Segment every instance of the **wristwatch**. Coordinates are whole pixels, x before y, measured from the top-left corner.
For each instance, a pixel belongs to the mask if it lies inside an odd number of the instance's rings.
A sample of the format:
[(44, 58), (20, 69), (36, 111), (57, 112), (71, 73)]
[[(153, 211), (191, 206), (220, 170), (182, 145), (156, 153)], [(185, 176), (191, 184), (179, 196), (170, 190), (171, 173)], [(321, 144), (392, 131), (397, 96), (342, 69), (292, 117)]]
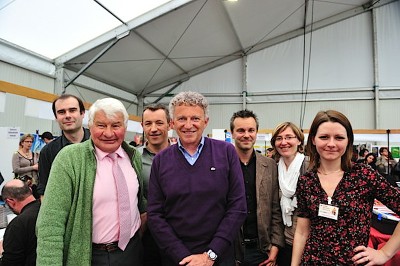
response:
[(210, 249), (210, 251), (209, 249), (206, 253), (209, 259), (213, 261), (214, 261), (216, 260), (218, 256), (217, 255), (214, 251)]

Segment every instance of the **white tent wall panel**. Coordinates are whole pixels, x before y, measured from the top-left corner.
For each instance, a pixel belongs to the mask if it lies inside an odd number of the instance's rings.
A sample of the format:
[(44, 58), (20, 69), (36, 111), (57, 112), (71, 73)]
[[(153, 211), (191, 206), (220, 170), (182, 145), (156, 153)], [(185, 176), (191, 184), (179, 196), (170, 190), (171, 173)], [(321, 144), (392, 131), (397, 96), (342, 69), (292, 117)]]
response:
[(54, 93), (54, 79), (50, 77), (40, 74), (34, 72), (2, 61), (0, 61), (0, 79), (7, 82), (12, 83), (31, 88), (43, 91), (49, 93)]
[[(350, 121), (352, 125), (353, 129), (374, 129), (374, 100), (352, 100), (350, 101), (333, 101), (313, 102), (307, 103), (303, 123), (303, 128), (309, 129), (313, 120), (315, 116), (319, 111), (330, 110), (330, 109), (339, 111), (346, 115)], [(295, 119), (297, 120), (297, 124), (299, 124), (301, 114), (297, 113)], [(291, 106), (285, 105), (284, 108), (288, 109)]]
[(372, 40), (371, 13), (364, 13), (330, 26), (321, 29), (313, 33), (312, 40), (311, 63), (309, 89), (349, 88), (372, 87), (373, 81), (373, 51)]
[(378, 63), (379, 83), (380, 87), (384, 87), (393, 86), (400, 87), (400, 69), (399, 65), (400, 59), (400, 32), (399, 28), (400, 22), (400, 0), (384, 6), (377, 9), (377, 36), (378, 42), (377, 46), (378, 50)]
[[(207, 71), (201, 74), (192, 77), (187, 81), (184, 82), (173, 90), (171, 94), (175, 95), (183, 91), (196, 91), (206, 95), (209, 101), (224, 102), (224, 104), (231, 102), (240, 103), (242, 100), (240, 96), (243, 90), (243, 81), (242, 60), (236, 60), (231, 62)], [(167, 92), (172, 86), (168, 86), (168, 87), (156, 92), (154, 97), (148, 96), (145, 99), (145, 104), (152, 103), (162, 94)], [(167, 105), (173, 96), (165, 96), (159, 102)]]
[(226, 105), (210, 105), (209, 110), (209, 116), (210, 118), (209, 123), (205, 131), (206, 134), (210, 134), (212, 133), (212, 129), (225, 129), (229, 131), (230, 129), (230, 120), (233, 113), (242, 110), (242, 105), (238, 104), (228, 104)]
[[(90, 103), (94, 103), (96, 100), (104, 98), (113, 97), (117, 97), (117, 95), (114, 96), (110, 94), (112, 93), (106, 95), (99, 92), (94, 91), (90, 89), (85, 88), (72, 84), (74, 85), (71, 85), (67, 88), (66, 93), (74, 95), (80, 98), (85, 102)], [(124, 105), (127, 109), (128, 113), (131, 114), (136, 115), (137, 111), (137, 105), (122, 99), (119, 99)]]
[[(300, 113), (301, 107), (301, 102), (289, 103), (273, 103), (251, 104), (247, 104), (246, 108), (255, 112), (259, 119), (260, 129), (273, 129), (280, 123), (287, 121), (293, 122), (300, 127), (300, 120), (303, 119), (303, 129), (309, 129), (310, 126), (315, 116), (319, 111), (333, 109), (344, 113), (349, 119), (354, 129), (374, 129), (374, 102), (371, 100), (355, 100), (353, 101), (339, 101), (311, 102), (307, 103), (304, 118), (302, 118)], [(210, 119), (209, 124), (205, 131), (205, 134), (211, 134), (212, 129), (225, 129), (229, 130), (229, 121), (234, 112), (236, 112), (242, 109), (242, 105), (238, 104), (230, 104), (226, 105), (210, 105)], [(389, 128), (396, 128), (394, 124)], [(387, 106), (382, 108), (386, 110)], [(400, 126), (400, 122), (396, 124)], [(382, 113), (388, 113), (386, 111)]]
[(400, 108), (400, 101), (397, 99), (389, 99), (387, 100), (381, 100), (379, 104), (380, 112), (378, 113), (380, 124), (377, 128), (384, 129), (399, 129), (400, 127), (400, 118), (399, 114)]
[(174, 93), (177, 92), (192, 90), (193, 91), (200, 91), (205, 94), (210, 93), (224, 94), (234, 93), (239, 94), (243, 91), (242, 82), (243, 78), (242, 77), (243, 73), (242, 68), (242, 60), (236, 60), (231, 62), (215, 68), (203, 73), (190, 78), (187, 82), (185, 82), (174, 91)]
[[(350, 88), (372, 87), (373, 83), (372, 44), (371, 17), (370, 13), (365, 13), (312, 32), (311, 57), (308, 89), (312, 90)], [(284, 42), (250, 55), (248, 61), (248, 92), (283, 91), (301, 91), (303, 70), (303, 36), (301, 36)], [(310, 34), (306, 35), (306, 62), (305, 81), (307, 78)]]
[[(315, 116), (319, 111), (332, 109), (340, 111), (347, 115), (355, 129), (374, 129), (374, 114), (373, 101), (369, 100), (363, 100), (361, 101), (352, 101), (350, 105), (348, 101), (313, 102), (307, 103), (305, 116), (303, 122), (303, 128), (308, 129), (310, 126)], [(301, 103), (265, 103), (261, 104), (248, 104), (247, 109), (251, 110), (257, 114), (260, 125), (260, 129), (274, 129), (280, 122), (290, 121), (300, 126), (300, 119), (302, 119), (300, 113), (301, 107)], [(211, 128), (224, 128), (229, 129), (229, 121), (233, 113), (242, 109), (242, 105), (210, 105), (210, 122), (206, 133), (211, 133)]]
[(248, 59), (247, 76), (248, 92), (284, 91), (296, 91), (301, 90), (302, 72), (302, 58), (301, 54), (303, 43), (300, 38), (295, 38), (271, 47), (249, 55)]
[[(0, 61), (8, 62), (14, 65), (20, 66), (26, 69), (34, 71), (42, 74), (47, 76), (51, 76), (55, 74), (55, 66), (50, 61), (50, 59), (34, 53), (16, 45), (6, 41), (7, 40), (0, 39)], [(20, 36), (25, 34), (23, 32), (19, 34), (15, 34)], [(15, 16), (15, 14), (12, 15)]]
[[(68, 87), (66, 91), (72, 90), (69, 87), (89, 88), (87, 89), (96, 93), (92, 95), (95, 97), (90, 100), (84, 100), (92, 103), (97, 99), (107, 97), (115, 97), (119, 99), (125, 99), (131, 102), (137, 102), (137, 98), (134, 94), (126, 92), (108, 84), (93, 79), (84, 75), (82, 75), (77, 78), (73, 84)], [(65, 70), (65, 77), (69, 80), (75, 76), (75, 72), (69, 70)], [(136, 115), (136, 110), (135, 113)]]
[(9, 93), (6, 93), (6, 97), (5, 112), (0, 112), (0, 127), (20, 127), (21, 133), (36, 133), (37, 129), (41, 133), (45, 131), (52, 131), (52, 121), (44, 119), (27, 116), (25, 116), (25, 112), (29, 112), (29, 110), (25, 110), (25, 105), (26, 97), (13, 94)]

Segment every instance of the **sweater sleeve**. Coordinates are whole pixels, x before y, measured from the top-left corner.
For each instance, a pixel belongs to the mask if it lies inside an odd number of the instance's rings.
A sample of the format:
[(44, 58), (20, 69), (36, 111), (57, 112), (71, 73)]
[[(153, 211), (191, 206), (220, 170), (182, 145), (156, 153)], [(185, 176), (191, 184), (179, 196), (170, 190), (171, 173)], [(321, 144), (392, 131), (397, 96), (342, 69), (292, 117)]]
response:
[(212, 240), (208, 247), (218, 254), (223, 254), (233, 243), (247, 215), (247, 208), (245, 194), (244, 181), (239, 159), (233, 145), (228, 145), (227, 149), (229, 168), (229, 191), (227, 197), (227, 206), (225, 215), (221, 221)]
[(63, 259), (64, 239), (66, 231), (67, 218), (71, 207), (73, 178), (72, 175), (74, 171), (71, 166), (72, 164), (70, 157), (66, 156), (67, 154), (62, 151), (58, 155), (54, 161), (51, 170), (50, 177), (47, 184), (46, 193), (41, 206), (38, 217), (36, 227), (38, 243), (37, 244), (37, 265), (48, 266), (59, 266), (63, 265)]

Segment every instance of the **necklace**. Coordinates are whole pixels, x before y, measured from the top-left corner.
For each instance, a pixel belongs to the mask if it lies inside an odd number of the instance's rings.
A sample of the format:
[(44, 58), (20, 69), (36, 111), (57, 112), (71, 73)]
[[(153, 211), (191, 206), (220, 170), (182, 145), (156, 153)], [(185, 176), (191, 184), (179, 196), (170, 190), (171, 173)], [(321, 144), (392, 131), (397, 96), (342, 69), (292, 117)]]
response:
[(317, 170), (317, 172), (323, 175), (330, 175), (336, 173), (338, 173), (342, 171), (342, 169), (338, 169), (340, 170), (336, 170), (331, 172), (324, 172), (320, 170)]
[(21, 149), (21, 153), (25, 155), (25, 157), (30, 157), (30, 151), (26, 152), (22, 150)]

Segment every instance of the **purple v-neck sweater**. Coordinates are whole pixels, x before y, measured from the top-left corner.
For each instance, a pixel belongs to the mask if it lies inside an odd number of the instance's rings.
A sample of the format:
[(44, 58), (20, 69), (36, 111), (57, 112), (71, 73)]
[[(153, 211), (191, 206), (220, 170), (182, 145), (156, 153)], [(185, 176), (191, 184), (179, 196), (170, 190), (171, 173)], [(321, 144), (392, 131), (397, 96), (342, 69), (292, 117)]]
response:
[(149, 184), (148, 205), (148, 219), (149, 227), (157, 243), (169, 258), (177, 263), (185, 257), (194, 254), (200, 254), (211, 248), (221, 259), (231, 246), (246, 216), (246, 202), (243, 177), (238, 157), (233, 145), (226, 142), (205, 138), (204, 147), (199, 157), (193, 166), (187, 162), (177, 145), (173, 145), (156, 155), (153, 161)]

